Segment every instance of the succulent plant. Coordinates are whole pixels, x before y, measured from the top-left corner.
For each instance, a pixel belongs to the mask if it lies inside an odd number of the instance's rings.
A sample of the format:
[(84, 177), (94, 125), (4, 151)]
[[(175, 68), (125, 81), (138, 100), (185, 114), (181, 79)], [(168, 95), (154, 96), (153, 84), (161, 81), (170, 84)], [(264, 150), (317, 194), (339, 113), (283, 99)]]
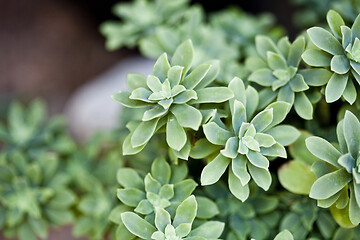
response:
[[(289, 110), (289, 104), (285, 102), (276, 102), (270, 105), (264, 110), (253, 116), (259, 101), (257, 92), (252, 86), (245, 87), (241, 79), (235, 78), (229, 83), (229, 88), (233, 90), (235, 97), (229, 101), (231, 113), (231, 124), (228, 128), (219, 118), (213, 118), (213, 120), (203, 125), (203, 130), (207, 140), (201, 140), (201, 145), (195, 146), (191, 156), (201, 158), (205, 157), (215, 152), (220, 151), (212, 161), (205, 166), (201, 174), (201, 185), (210, 185), (216, 183), (229, 166), (229, 179), (228, 177), (230, 191), (238, 198), (244, 202), (249, 196), (249, 188), (248, 183), (252, 178), (258, 186), (267, 191), (271, 183), (271, 178), (269, 170), (269, 158), (279, 157), (286, 158), (287, 154), (284, 147), (296, 140), (299, 134), (295, 127), (287, 125), (279, 125), (285, 118)], [(204, 147), (212, 144), (216, 146)]]
[[(312, 186), (310, 192), (310, 197), (318, 200), (318, 205), (321, 207), (330, 208), (335, 218), (342, 227), (357, 226), (360, 222), (360, 181), (359, 160), (360, 134), (360, 122), (352, 112), (346, 111), (344, 119), (337, 124), (337, 135), (339, 146), (336, 147), (324, 139), (315, 136), (307, 138), (306, 145), (310, 152), (321, 160), (315, 162), (312, 166), (312, 170), (315, 174), (317, 179)], [(337, 218), (341, 212), (341, 219)]]
[(329, 80), (331, 73), (325, 69), (300, 69), (301, 56), (305, 48), (305, 38), (300, 36), (291, 44), (286, 36), (284, 37), (275, 44), (269, 37), (263, 36), (257, 36), (255, 41), (257, 50), (259, 57), (247, 58), (247, 65), (253, 71), (248, 78), (249, 81), (254, 82), (265, 87), (260, 93), (260, 102), (261, 106), (266, 106), (276, 98), (277, 101), (284, 101), (294, 106), (296, 113), (301, 117), (305, 119), (312, 119), (313, 113), (313, 108), (309, 93), (305, 92), (312, 86), (320, 86)]
[(307, 32), (311, 40), (317, 48), (315, 49), (309, 49), (305, 51), (302, 57), (305, 62), (311, 66), (318, 67), (328, 68), (332, 71), (332, 76), (326, 84), (325, 93), (325, 98), (328, 103), (334, 102), (343, 96), (345, 100), (351, 104), (353, 104), (357, 97), (356, 82), (360, 83), (360, 32), (359, 30), (360, 18), (356, 18), (351, 28), (345, 25), (344, 21), (340, 15), (335, 10), (330, 10), (327, 15), (327, 21), (332, 33), (320, 27), (313, 27), (307, 30)]
[(166, 162), (164, 158), (158, 158), (154, 160), (151, 169), (151, 173), (148, 173), (143, 179), (134, 169), (128, 168), (120, 168), (117, 173), (117, 178), (119, 183), (123, 188), (118, 189), (117, 194), (119, 200), (127, 206), (135, 208), (134, 211), (145, 216), (153, 214), (156, 206), (165, 209), (169, 207), (173, 208), (186, 198), (193, 192), (197, 185), (195, 181), (190, 179), (185, 179), (188, 173), (188, 170), (186, 164), (180, 164), (177, 166), (173, 166), (173, 168)]
[(208, 221), (193, 229), (193, 222), (197, 213), (197, 204), (195, 196), (191, 195), (180, 203), (176, 209), (175, 215), (172, 218), (171, 214), (162, 208), (156, 207), (154, 225), (132, 212), (125, 212), (120, 215), (124, 224), (129, 231), (141, 239), (168, 240), (203, 240), (218, 239), (223, 231), (224, 225), (223, 223), (215, 221)]
[(0, 205), (1, 213), (0, 227), (8, 238), (16, 236), (21, 240), (34, 240), (38, 237), (43, 238), (47, 238), (49, 228), (71, 222), (73, 219), (73, 214), (70, 208), (76, 200), (75, 195), (67, 186), (70, 181), (70, 176), (60, 169), (60, 161), (56, 154), (49, 152), (38, 153), (34, 160), (21, 152), (16, 151), (10, 154), (2, 154), (0, 161)]
[(19, 101), (13, 101), (10, 106), (7, 114), (7, 118), (5, 122), (0, 124), (0, 141), (3, 145), (3, 151), (10, 152), (17, 150), (27, 151), (30, 154), (36, 154), (36, 151), (42, 151), (43, 149), (56, 151), (58, 154), (67, 155), (71, 154), (75, 149), (75, 143), (67, 133), (64, 121), (64, 119), (60, 117), (53, 117), (48, 121), (46, 121), (46, 105), (42, 100), (38, 99), (30, 102), (29, 106), (26, 109)]
[(206, 87), (215, 79), (217, 71), (209, 64), (202, 64), (198, 66), (190, 73), (188, 73), (191, 66), (193, 55), (193, 47), (191, 41), (187, 40), (178, 47), (171, 60), (171, 66), (165, 53), (159, 57), (154, 66), (153, 70), (153, 74), (147, 77), (137, 74), (128, 75), (128, 83), (132, 92), (121, 91), (113, 95), (113, 99), (127, 107), (138, 108), (147, 108), (143, 115), (141, 122), (134, 125), (134, 129), (123, 142), (123, 154), (127, 155), (137, 153), (142, 150), (153, 135), (162, 127), (166, 129), (166, 140), (168, 145), (177, 157), (183, 159), (187, 159), (190, 151), (190, 142), (187, 135), (187, 129), (198, 130), (202, 122), (202, 112), (193, 106), (202, 103), (219, 103), (224, 102), (233, 97), (232, 91), (226, 87)]

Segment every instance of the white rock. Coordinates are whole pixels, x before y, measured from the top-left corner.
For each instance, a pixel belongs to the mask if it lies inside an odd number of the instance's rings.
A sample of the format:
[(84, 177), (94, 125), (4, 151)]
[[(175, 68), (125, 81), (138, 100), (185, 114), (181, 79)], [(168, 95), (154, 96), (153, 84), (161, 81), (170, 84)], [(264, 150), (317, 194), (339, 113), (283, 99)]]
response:
[(114, 93), (121, 90), (127, 90), (126, 81), (126, 74), (135, 72), (140, 73), (146, 76), (151, 74), (154, 61), (140, 56), (136, 56), (127, 58), (78, 89), (68, 101), (65, 108), (65, 114), (67, 117), (69, 128), (74, 137), (80, 141), (84, 141), (89, 137), (96, 132), (110, 129), (115, 127), (118, 121), (117, 120), (121, 109), (121, 105), (113, 100), (109, 97)]

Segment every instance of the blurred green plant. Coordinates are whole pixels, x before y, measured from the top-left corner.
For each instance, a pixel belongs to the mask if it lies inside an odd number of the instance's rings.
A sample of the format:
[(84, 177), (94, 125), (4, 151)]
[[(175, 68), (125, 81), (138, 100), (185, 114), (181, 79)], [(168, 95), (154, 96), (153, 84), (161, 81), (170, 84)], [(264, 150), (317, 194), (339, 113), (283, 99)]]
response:
[(73, 222), (73, 213), (70, 208), (75, 203), (76, 197), (72, 190), (68, 188), (70, 177), (67, 173), (61, 170), (61, 162), (56, 153), (46, 152), (38, 153), (34, 159), (21, 152), (17, 151), (10, 154), (2, 154), (0, 158), (0, 207), (1, 211), (0, 220), (0, 228), (8, 238), (17, 236), (20, 240), (34, 240), (38, 237), (47, 239), (49, 227), (58, 226)]

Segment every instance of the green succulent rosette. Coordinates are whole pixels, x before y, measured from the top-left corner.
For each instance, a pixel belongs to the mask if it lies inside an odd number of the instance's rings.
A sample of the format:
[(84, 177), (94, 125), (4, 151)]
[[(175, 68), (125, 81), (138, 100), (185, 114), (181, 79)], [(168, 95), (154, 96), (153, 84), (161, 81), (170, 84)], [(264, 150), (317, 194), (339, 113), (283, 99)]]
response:
[(121, 218), (129, 232), (141, 239), (166, 240), (214, 240), (219, 238), (224, 228), (224, 223), (216, 221), (207, 221), (196, 227), (193, 225), (197, 212), (197, 202), (195, 196), (191, 195), (180, 203), (176, 209), (175, 215), (172, 215), (163, 208), (156, 207), (154, 223), (151, 223), (142, 218), (138, 215), (132, 212), (125, 212), (121, 214)]
[(3, 146), (3, 151), (10, 153), (18, 150), (25, 151), (29, 154), (36, 155), (36, 152), (50, 149), (62, 155), (70, 155), (76, 148), (75, 142), (70, 137), (67, 132), (64, 119), (60, 117), (52, 117), (48, 122), (46, 118), (46, 105), (42, 100), (37, 99), (32, 101), (31, 101), (27, 107), (23, 106), (20, 102), (16, 101), (12, 102), (7, 113), (7, 117), (6, 121), (2, 123), (0, 121), (0, 142)]
[(122, 188), (118, 189), (117, 196), (122, 203), (130, 207), (133, 207), (135, 212), (146, 216), (153, 217), (155, 207), (160, 207), (165, 209), (169, 207), (173, 207), (189, 196), (195, 190), (197, 183), (191, 179), (185, 179), (188, 173), (188, 170), (186, 164), (181, 164), (172, 167), (166, 162), (164, 158), (158, 158), (153, 161), (150, 173), (146, 174), (145, 178), (140, 175), (135, 169), (127, 168), (120, 168), (117, 173), (117, 179)]
[(210, 185), (216, 183), (224, 173), (229, 166), (229, 172), (228, 179), (230, 191), (238, 198), (244, 202), (249, 196), (249, 182), (252, 178), (257, 185), (265, 190), (269, 189), (271, 182), (271, 176), (269, 170), (269, 160), (278, 157), (286, 158), (287, 154), (284, 146), (291, 144), (299, 135), (297, 129), (289, 125), (279, 125), (285, 118), (290, 108), (289, 104), (285, 102), (276, 102), (270, 105), (265, 109), (254, 116), (255, 111), (258, 106), (259, 99), (257, 91), (251, 86), (245, 87), (241, 79), (235, 78), (229, 83), (229, 88), (233, 90), (235, 97), (229, 101), (229, 105), (231, 114), (229, 124), (223, 123), (219, 116), (213, 117), (211, 121), (203, 125), (203, 131), (206, 139), (199, 140), (192, 150), (191, 156), (194, 158), (202, 158), (212, 155), (216, 157), (205, 166), (201, 174), (201, 185)]
[(360, 82), (360, 17), (356, 18), (351, 28), (345, 25), (344, 21), (340, 15), (334, 10), (330, 10), (327, 15), (327, 21), (331, 31), (330, 32), (320, 27), (313, 27), (307, 30), (308, 35), (313, 43), (317, 48), (313, 49), (309, 49), (305, 51), (302, 57), (305, 62), (311, 66), (330, 69), (332, 75), (328, 82), (326, 82), (325, 93), (325, 98), (328, 103), (334, 102), (335, 101), (342, 97), (351, 104), (353, 104), (357, 97), (357, 87)]
[(159, 57), (154, 66), (153, 71), (153, 75), (149, 75), (147, 78), (138, 74), (132, 74), (128, 76), (128, 84), (131, 92), (122, 91), (112, 95), (113, 99), (130, 108), (146, 108), (140, 123), (133, 123), (132, 130), (130, 134), (125, 138), (123, 145), (123, 155), (129, 155), (136, 154), (142, 150), (154, 134), (161, 129), (166, 130), (166, 141), (175, 156), (182, 159), (188, 159), (191, 146), (188, 134), (189, 129), (197, 131), (201, 125), (203, 117), (201, 111), (196, 107), (202, 103), (222, 103), (233, 97), (232, 91), (226, 87), (207, 87), (216, 77), (217, 69), (212, 68), (211, 64), (201, 64), (188, 73), (191, 68), (194, 50), (191, 41), (187, 40), (177, 48), (172, 58), (170, 64), (165, 53)]
[(286, 102), (293, 106), (297, 114), (304, 119), (312, 119), (313, 115), (313, 104), (312, 99), (317, 99), (313, 95), (317, 93), (309, 90), (310, 86), (320, 86), (330, 79), (331, 73), (325, 69), (301, 69), (300, 63), (305, 47), (305, 38), (301, 36), (296, 39), (293, 43), (290, 43), (287, 37), (284, 37), (275, 44), (269, 37), (263, 36), (257, 36), (255, 41), (256, 47), (259, 57), (254, 57), (248, 58), (246, 65), (253, 71), (248, 78), (249, 82), (254, 82), (264, 87), (260, 92), (260, 107), (264, 107), (274, 100)]
[[(122, 188), (118, 189), (117, 194), (118, 198), (123, 204), (114, 208), (110, 216), (110, 220), (119, 225), (116, 233), (117, 239), (131, 239), (134, 235), (127, 231), (120, 217), (121, 213), (127, 211), (131, 211), (141, 215), (150, 223), (154, 223), (154, 219), (157, 207), (165, 210), (174, 216), (176, 209), (182, 201), (190, 196), (195, 189), (197, 184), (193, 179), (186, 179), (188, 173), (188, 169), (186, 163), (181, 163), (171, 166), (166, 162), (164, 158), (156, 158), (153, 163), (150, 172), (144, 177), (134, 169), (128, 168), (119, 168), (117, 175), (118, 181)], [(196, 218), (199, 222), (214, 217), (219, 211), (215, 203), (206, 197), (196, 196), (197, 206), (197, 211)]]
[(339, 145), (336, 147), (324, 139), (314, 136), (310, 137), (306, 139), (306, 146), (313, 155), (320, 159), (313, 164), (311, 169), (316, 175), (317, 179), (312, 185), (309, 196), (314, 199), (318, 200), (318, 206), (330, 209), (334, 217), (341, 226), (346, 227), (354, 227), (360, 223), (360, 169), (359, 165), (360, 133), (360, 122), (352, 112), (346, 110), (344, 119), (338, 123), (336, 131)]
[(59, 226), (63, 224), (71, 223), (73, 219), (73, 214), (70, 208), (74, 203), (76, 199), (75, 195), (68, 187), (71, 177), (61, 170), (59, 159), (55, 154), (48, 152), (36, 155), (36, 159), (31, 159), (26, 155), (20, 152), (15, 152), (11, 154), (3, 154), (0, 159), (0, 207), (1, 211), (0, 222), (0, 227), (6, 237), (17, 237), (21, 240), (34, 240), (39, 237), (45, 239), (48, 235), (48, 231), (50, 227)]

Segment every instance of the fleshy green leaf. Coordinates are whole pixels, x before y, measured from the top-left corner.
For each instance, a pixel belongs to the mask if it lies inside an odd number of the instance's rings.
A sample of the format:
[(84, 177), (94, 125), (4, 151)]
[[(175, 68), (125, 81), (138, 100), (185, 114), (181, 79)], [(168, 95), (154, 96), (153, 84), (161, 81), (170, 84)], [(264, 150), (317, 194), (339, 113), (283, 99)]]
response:
[(276, 235), (277, 236), (273, 239), (276, 240), (294, 240), (294, 238), (292, 234), (287, 230), (283, 230), (283, 231)]
[(248, 167), (250, 174), (257, 185), (266, 191), (268, 190), (271, 184), (272, 180), (269, 170), (263, 168), (259, 168), (252, 165), (253, 164), (248, 164)]
[(171, 217), (169, 213), (165, 210), (161, 208), (156, 208), (155, 211), (155, 225), (157, 228), (159, 230), (163, 232), (165, 231), (165, 227), (169, 224), (171, 224)]
[(256, 83), (262, 86), (268, 87), (272, 86), (273, 82), (274, 82), (277, 80), (273, 75), (272, 71), (270, 69), (266, 68), (261, 68), (263, 69), (259, 69), (251, 73), (251, 74), (248, 78), (248, 80)]
[(271, 108), (269, 108), (257, 114), (250, 123), (253, 124), (257, 132), (261, 132), (265, 129), (272, 123), (273, 119), (273, 111), (275, 111)]
[(127, 76), (126, 80), (127, 82), (127, 86), (128, 86), (130, 90), (134, 90), (141, 87), (146, 88), (147, 86), (146, 81), (146, 77), (144, 75), (137, 73), (128, 73)]
[(337, 161), (341, 155), (341, 153), (331, 144), (325, 140), (319, 137), (315, 136), (310, 136), (312, 137), (307, 138), (305, 142), (308, 149), (313, 155), (328, 163), (329, 163), (334, 166), (340, 168), (340, 166), (337, 162)]
[(330, 103), (335, 101), (339, 99), (343, 93), (347, 84), (348, 78), (348, 74), (344, 74), (342, 75), (334, 73), (330, 79), (325, 89), (325, 94), (326, 102)]
[(312, 171), (310, 170), (310, 166), (303, 162), (299, 160), (294, 160), (284, 164), (279, 168), (278, 173), (278, 177), (281, 184), (284, 188), (293, 193), (300, 194), (309, 195), (312, 184), (316, 181), (316, 177)]
[(170, 68), (170, 65), (168, 61), (167, 54), (165, 53), (163, 53), (157, 60), (155, 64), (154, 63), (153, 71), (153, 75), (160, 79), (161, 82), (164, 82), (167, 77), (168, 72)]
[(284, 146), (287, 146), (291, 144), (297, 140), (300, 135), (300, 133), (295, 127), (288, 125), (279, 125), (275, 127), (265, 132), (270, 135), (273, 136), (276, 141), (277, 142)]
[(183, 127), (178, 123), (177, 119), (173, 116), (169, 116), (168, 121), (166, 127), (166, 139), (168, 146), (178, 151), (180, 151), (184, 146), (186, 142), (187, 138), (186, 133)]
[(328, 24), (331, 30), (335, 36), (339, 39), (343, 38), (342, 37), (341, 28), (341, 26), (345, 25), (344, 21), (340, 15), (340, 14), (333, 10), (329, 10), (326, 17), (327, 19)]
[(242, 186), (244, 186), (249, 182), (251, 178), (248, 172), (247, 171), (247, 158), (243, 155), (238, 155), (236, 158), (232, 159), (232, 170), (235, 176), (240, 179)]
[(243, 186), (239, 178), (235, 176), (235, 175), (231, 169), (229, 171), (229, 175), (228, 180), (229, 188), (231, 192), (235, 197), (239, 199), (243, 202), (249, 197), (249, 194), (250, 192), (248, 184), (247, 184)]
[(192, 41), (189, 39), (184, 42), (179, 46), (177, 48), (171, 59), (171, 65), (173, 66), (177, 65), (182, 66), (184, 67), (183, 74), (185, 74), (190, 68), (192, 64), (194, 52)]
[(190, 232), (189, 237), (193, 236), (200, 237), (207, 239), (215, 239), (219, 238), (223, 231), (225, 226), (225, 224), (221, 222), (215, 221), (209, 221), (202, 224), (201, 225)]
[(231, 160), (221, 154), (218, 154), (216, 158), (206, 165), (202, 171), (201, 176), (201, 184), (204, 185), (210, 185), (217, 182), (224, 173), (228, 166)]
[(112, 95), (111, 98), (126, 107), (133, 108), (142, 108), (147, 107), (153, 105), (153, 104), (148, 103), (136, 100), (133, 100), (129, 98), (131, 94), (132, 93), (128, 92), (120, 91), (122, 92), (118, 92)]
[(330, 66), (330, 64), (332, 57), (331, 55), (325, 52), (318, 49), (308, 49), (302, 54), (302, 58), (304, 61), (306, 63), (311, 66), (318, 67), (326, 67)]
[(143, 145), (147, 143), (153, 135), (156, 129), (157, 124), (159, 120), (160, 119), (156, 119), (152, 120), (143, 122), (140, 123), (133, 133), (131, 139), (131, 145), (134, 147), (138, 147)]
[(171, 110), (170, 110), (175, 116), (180, 125), (185, 128), (190, 128), (196, 130), (198, 130), (202, 120), (202, 116), (201, 112), (197, 109), (193, 107), (186, 104), (180, 104), (182, 105), (177, 105), (171, 108)]
[(301, 60), (301, 56), (304, 50), (305, 46), (305, 38), (302, 36), (300, 36), (291, 44), (287, 58), (288, 65), (295, 67), (299, 67), (298, 66)]
[(351, 112), (346, 110), (344, 120), (344, 134), (345, 140), (347, 144), (349, 152), (350, 152), (354, 159), (357, 159), (359, 155), (360, 147), (360, 123), (356, 116)]
[(233, 92), (227, 87), (207, 87), (209, 88), (200, 89), (196, 91), (197, 95), (197, 99), (191, 101), (191, 104), (206, 103), (219, 103), (224, 102), (230, 99), (234, 96)]
[(330, 33), (326, 30), (322, 28), (318, 27), (313, 27), (307, 30), (307, 31), (312, 41), (316, 46), (325, 51), (334, 55), (339, 55), (343, 54), (344, 51), (342, 46), (338, 40)]
[(277, 101), (267, 106), (266, 109), (273, 109), (273, 120), (269, 126), (268, 125), (267, 129), (273, 128), (272, 127), (277, 125), (283, 121), (288, 113), (290, 109), (291, 105), (288, 103), (280, 101)]
[(160, 157), (155, 159), (151, 166), (151, 175), (163, 184), (166, 184), (170, 182), (171, 174), (171, 168), (164, 158)]
[(135, 170), (131, 168), (120, 168), (117, 172), (117, 180), (119, 184), (125, 188), (132, 188), (143, 189), (144, 185), (143, 180)]
[(264, 59), (266, 59), (267, 55), (268, 51), (272, 52), (277, 53), (277, 49), (275, 44), (273, 42), (269, 37), (265, 36), (258, 35), (255, 39), (256, 47), (256, 49), (259, 55)]
[(184, 223), (189, 223), (191, 224), (194, 220), (196, 216), (197, 210), (197, 204), (196, 199), (194, 195), (191, 195), (180, 204), (177, 209), (176, 212), (173, 222), (173, 226), (176, 227)]
[(206, 137), (209, 141), (210, 142), (217, 145), (225, 145), (228, 139), (233, 136), (232, 135), (231, 132), (220, 127), (214, 122), (210, 122), (202, 126)]
[(295, 110), (299, 116), (305, 119), (309, 120), (313, 118), (313, 108), (312, 104), (304, 92), (298, 92), (300, 93), (296, 93), (295, 98), (294, 106)]
[(186, 89), (194, 89), (202, 80), (206, 75), (210, 69), (211, 65), (207, 64), (201, 64), (193, 70), (192, 71), (190, 74), (185, 77), (181, 83), (182, 85), (186, 87)]
[(338, 192), (349, 183), (352, 179), (351, 175), (348, 174), (346, 170), (342, 168), (342, 169), (327, 174), (317, 179), (312, 186), (310, 192), (309, 196), (312, 198), (321, 200), (322, 199), (326, 199), (332, 196)]
[(141, 238), (146, 239), (150, 239), (152, 234), (156, 231), (155, 227), (154, 227), (148, 222), (140, 217), (136, 214), (131, 212), (125, 212), (121, 214), (121, 217), (122, 221), (128, 230), (133, 234)]
[(125, 204), (132, 207), (136, 207), (139, 203), (141, 200), (145, 198), (145, 193), (135, 188), (128, 188), (124, 189), (118, 189), (117, 194), (117, 196), (121, 202), (122, 201)]
[(337, 73), (338, 74), (343, 74), (347, 73), (350, 69), (350, 63), (348, 59), (345, 55), (336, 55), (332, 58), (331, 63), (331, 70)]

